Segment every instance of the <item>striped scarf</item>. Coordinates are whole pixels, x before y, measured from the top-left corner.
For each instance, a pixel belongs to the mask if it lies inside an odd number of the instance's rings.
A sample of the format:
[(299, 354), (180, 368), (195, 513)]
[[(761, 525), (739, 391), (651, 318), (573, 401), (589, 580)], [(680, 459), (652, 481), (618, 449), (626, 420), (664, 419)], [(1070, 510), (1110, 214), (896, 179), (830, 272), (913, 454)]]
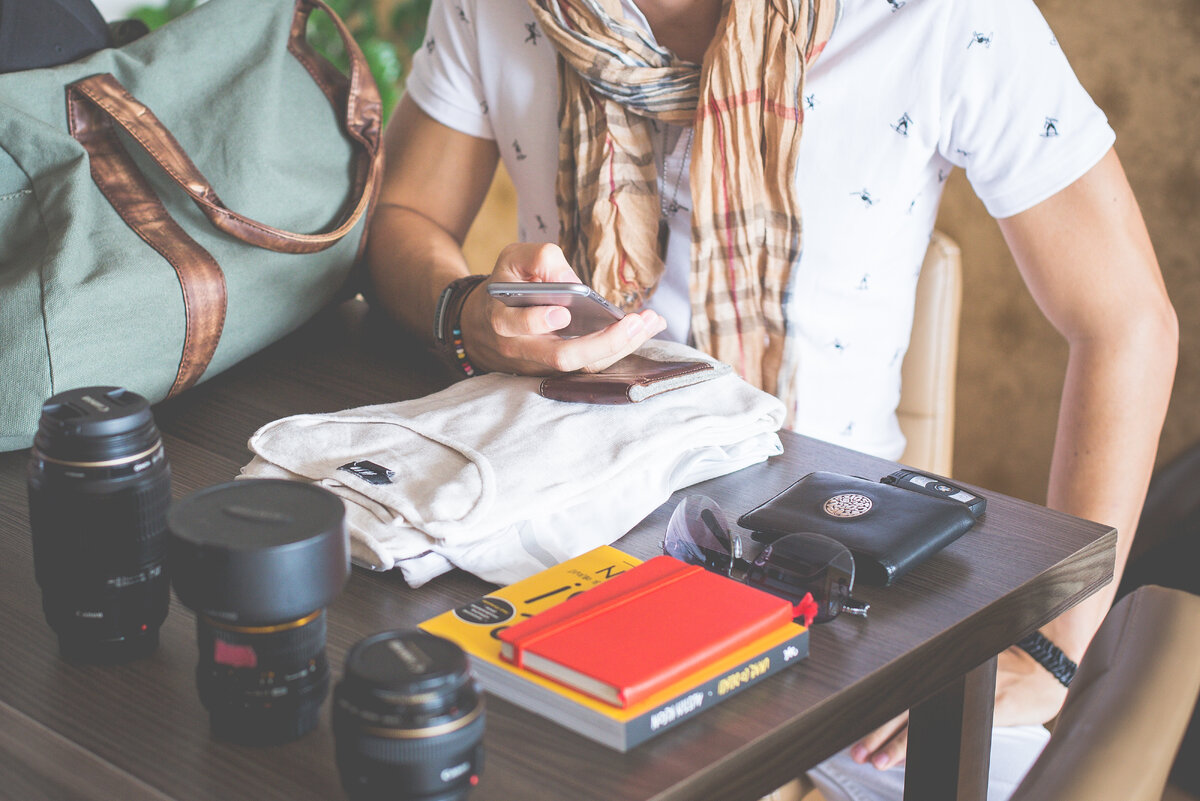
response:
[(561, 247), (580, 278), (625, 310), (640, 308), (651, 295), (665, 268), (659, 248), (660, 197), (652, 137), (655, 121), (694, 126), (690, 178), (693, 203), (690, 292), (692, 344), (734, 367), (744, 379), (782, 398), (792, 414), (797, 357), (785, 316), (792, 271), (801, 253), (801, 224), (795, 185), (805, 72), (827, 43), (840, 11), (840, 0), (725, 0), (717, 32), (700, 65), (677, 58), (624, 18), (620, 0), (528, 0), (541, 27), (558, 51), (560, 144), (557, 189)]

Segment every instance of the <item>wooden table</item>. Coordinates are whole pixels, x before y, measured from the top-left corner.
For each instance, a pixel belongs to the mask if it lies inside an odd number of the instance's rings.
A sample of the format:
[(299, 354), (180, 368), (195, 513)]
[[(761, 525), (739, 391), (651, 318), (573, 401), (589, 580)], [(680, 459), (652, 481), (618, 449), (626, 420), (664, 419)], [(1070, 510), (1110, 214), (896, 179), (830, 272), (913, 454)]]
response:
[[(868, 620), (842, 617), (812, 630), (810, 658), (624, 755), (610, 750), (489, 695), (485, 768), (471, 801), (666, 799), (755, 799), (907, 708), (914, 707), (908, 778), (909, 799), (983, 798), (996, 653), (1111, 580), (1114, 530), (982, 490), (989, 500), (987, 515), (973, 530), (889, 589), (862, 587), (856, 594), (872, 604)], [(24, 476), (28, 453), (0, 454), (0, 630), (5, 652), (0, 661), (0, 797), (19, 799), (290, 799), (340, 799), (327, 701), (318, 730), (285, 746), (249, 749), (212, 740), (195, 685), (196, 641), (193, 614), (174, 600), (154, 656), (120, 667), (73, 666), (59, 659), (56, 637), (44, 621), (33, 573)], [(232, 478), (249, 458), (244, 443), (258, 426), (288, 414), (323, 411), (421, 396), (445, 385), (445, 372), (410, 339), (365, 319), (363, 305), (352, 302), (331, 311), (278, 345), (155, 410), (172, 468), (174, 497)], [(337, 680), (346, 650), (363, 635), (407, 626), (485, 593), (491, 586), (458, 570), (414, 591), (393, 575), (357, 570), (329, 612), (328, 655)], [(785, 432), (783, 456), (699, 487), (733, 513), (747, 510), (812, 469), (823, 469), (876, 478), (894, 470), (894, 464)], [(666, 503), (616, 545), (643, 559), (654, 555), (674, 502)]]

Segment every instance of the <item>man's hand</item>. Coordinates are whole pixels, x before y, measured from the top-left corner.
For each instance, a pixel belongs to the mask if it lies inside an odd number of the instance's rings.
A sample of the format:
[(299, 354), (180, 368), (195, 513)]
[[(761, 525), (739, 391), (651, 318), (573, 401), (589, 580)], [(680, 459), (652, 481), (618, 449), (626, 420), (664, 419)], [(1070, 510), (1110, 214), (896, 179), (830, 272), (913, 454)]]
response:
[[(452, 281), (470, 273), (461, 246), (489, 188), (500, 155), (495, 142), (461, 133), (434, 121), (405, 95), (388, 125), (385, 174), (368, 241), (368, 260), (377, 300), (392, 316), (428, 342), (432, 337), (434, 313), (440, 294)], [(665, 321), (651, 310), (632, 313), (601, 332), (567, 340), (552, 333), (570, 324), (570, 312), (559, 305), (512, 309), (492, 299), (478, 286), (469, 295), (461, 312), (463, 342), (472, 364), (484, 370), (536, 375), (559, 371), (600, 370), (627, 355), (665, 328)], [(489, 280), (496, 281), (579, 282), (558, 246), (547, 244), (516, 244), (502, 250)]]
[[(1066, 695), (1066, 688), (1046, 670), (1022, 650), (1013, 646), (998, 656), (994, 716), (994, 726), (1010, 726), (1047, 723), (1059, 712)], [(850, 755), (858, 763), (869, 763), (882, 770), (905, 763), (908, 740), (908, 711), (872, 732), (852, 747)]]
[[(487, 295), (483, 289), (476, 289), (468, 298), (462, 313), (463, 339), (472, 362), (487, 370), (533, 375), (582, 370), (595, 372), (603, 369), (632, 352), (665, 328), (667, 322), (650, 309), (630, 314), (600, 332), (565, 340), (553, 332), (570, 324), (570, 311), (560, 306), (509, 307)], [(560, 249), (553, 244), (515, 244), (504, 248), (497, 260), (490, 281), (505, 282), (579, 282)]]

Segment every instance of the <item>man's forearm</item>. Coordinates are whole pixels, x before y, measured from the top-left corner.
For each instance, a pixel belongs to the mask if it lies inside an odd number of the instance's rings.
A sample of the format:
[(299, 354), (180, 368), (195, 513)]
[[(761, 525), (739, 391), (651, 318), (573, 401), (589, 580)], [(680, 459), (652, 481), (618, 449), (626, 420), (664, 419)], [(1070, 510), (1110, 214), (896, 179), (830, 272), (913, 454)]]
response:
[(1173, 381), (1178, 345), (1178, 326), (1140, 210), (1115, 152), (1111, 149), (1092, 169), (1069, 186), (1032, 208), (999, 223), (1032, 295), (1048, 319), (1065, 338), (1070, 350), (1052, 459), (1047, 504), (1053, 508), (1118, 528), (1114, 583), (1047, 626), (1043, 632), (1071, 658), (1078, 661), (1110, 605), (1127, 557), (1152, 469)]
[[(1118, 528), (1118, 540), (1113, 582), (1043, 628), (1045, 635), (1077, 662), (1110, 606), (1127, 560), (1146, 492), (1171, 391), (1176, 363), (1178, 333), (1170, 308), (1146, 315), (1105, 341), (1073, 344), (1065, 380), (1053, 456), (1047, 501), (1050, 507)], [(1115, 321), (1114, 330), (1123, 328)]]
[(458, 241), (448, 232), (420, 213), (399, 205), (381, 204), (376, 210), (367, 251), (371, 277), (377, 299), (391, 316), (428, 343), (432, 343), (432, 322), (437, 299), (442, 290), (458, 277), (468, 274), (469, 270)]

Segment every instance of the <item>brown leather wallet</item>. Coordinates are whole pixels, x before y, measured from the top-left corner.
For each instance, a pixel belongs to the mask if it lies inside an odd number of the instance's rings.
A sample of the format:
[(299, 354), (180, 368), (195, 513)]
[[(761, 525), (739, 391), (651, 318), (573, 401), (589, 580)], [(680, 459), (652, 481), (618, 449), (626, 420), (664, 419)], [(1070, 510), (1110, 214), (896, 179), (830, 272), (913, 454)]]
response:
[(593, 373), (573, 372), (546, 377), (539, 385), (539, 394), (553, 400), (598, 404), (618, 404), (635, 403), (665, 392), (707, 381), (728, 371), (706, 361), (659, 361), (632, 353), (602, 371)]

